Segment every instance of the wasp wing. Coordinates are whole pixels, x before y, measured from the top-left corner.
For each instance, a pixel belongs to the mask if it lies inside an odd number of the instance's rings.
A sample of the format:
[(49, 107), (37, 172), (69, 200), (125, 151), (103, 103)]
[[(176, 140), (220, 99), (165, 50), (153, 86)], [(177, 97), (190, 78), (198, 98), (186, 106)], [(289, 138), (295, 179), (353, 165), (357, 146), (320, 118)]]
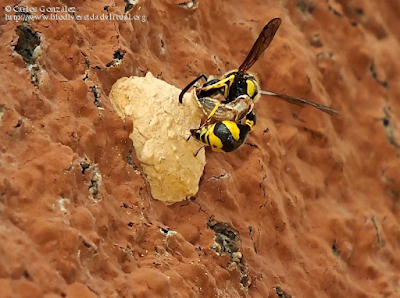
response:
[(268, 23), (263, 29), (250, 51), (246, 58), (239, 68), (239, 72), (247, 72), (250, 68), (257, 60), (270, 44), (274, 37), (278, 29), (282, 22), (281, 18), (275, 18), (268, 22)]
[(336, 114), (340, 113), (338, 111), (327, 106), (322, 105), (305, 99), (299, 98), (273, 92), (261, 90), (260, 93), (265, 95), (274, 96), (284, 100), (289, 103), (298, 105), (302, 106), (305, 104), (309, 105), (318, 109), (330, 115)]

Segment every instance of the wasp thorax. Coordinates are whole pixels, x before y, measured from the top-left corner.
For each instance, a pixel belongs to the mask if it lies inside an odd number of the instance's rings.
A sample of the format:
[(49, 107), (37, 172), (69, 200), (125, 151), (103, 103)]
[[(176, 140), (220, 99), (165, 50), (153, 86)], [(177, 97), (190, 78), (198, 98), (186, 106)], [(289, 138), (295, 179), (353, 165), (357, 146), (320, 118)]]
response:
[(256, 100), (258, 98), (259, 90), (259, 86), (258, 79), (253, 75), (249, 73), (244, 73), (237, 71), (238, 72), (229, 73), (228, 77), (232, 77), (233, 80), (229, 88), (229, 91), (227, 97), (227, 101), (230, 102), (234, 100), (240, 96), (245, 95), (249, 96), (252, 100)]

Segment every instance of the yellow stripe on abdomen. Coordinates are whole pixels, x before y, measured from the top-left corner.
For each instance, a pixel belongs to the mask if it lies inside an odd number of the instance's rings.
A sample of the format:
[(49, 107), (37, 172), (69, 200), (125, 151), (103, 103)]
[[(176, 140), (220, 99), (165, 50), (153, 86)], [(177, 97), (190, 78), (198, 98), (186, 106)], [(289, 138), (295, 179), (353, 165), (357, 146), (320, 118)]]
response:
[(222, 121), (222, 122), (228, 129), (231, 133), (231, 134), (235, 141), (239, 140), (240, 135), (240, 131), (236, 123), (232, 121)]
[(215, 124), (214, 124), (207, 130), (206, 137), (206, 141), (213, 151), (222, 152), (223, 152), (222, 148), (223, 146), (222, 141), (214, 134)]

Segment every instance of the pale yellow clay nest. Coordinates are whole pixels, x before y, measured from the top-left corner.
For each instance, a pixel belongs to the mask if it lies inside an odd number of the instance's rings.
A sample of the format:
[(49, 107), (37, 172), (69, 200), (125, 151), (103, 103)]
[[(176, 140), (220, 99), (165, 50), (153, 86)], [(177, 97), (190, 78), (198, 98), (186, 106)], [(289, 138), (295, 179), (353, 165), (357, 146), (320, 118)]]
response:
[(198, 190), (199, 181), (202, 175), (205, 163), (205, 156), (204, 149), (200, 150), (196, 157), (194, 155), (201, 145), (193, 139), (185, 141), (190, 134), (190, 129), (199, 127), (203, 115), (192, 94), (187, 94), (184, 99), (184, 104), (179, 104), (178, 97), (181, 90), (165, 82), (154, 77), (151, 73), (147, 73), (146, 77), (139, 77), (121, 78), (113, 86), (109, 96), (119, 116), (124, 119), (129, 118), (133, 121), (133, 131), (130, 136), (132, 140), (137, 156), (141, 163), (144, 172), (150, 185), (152, 196), (156, 199), (170, 204), (184, 200), (196, 194)]

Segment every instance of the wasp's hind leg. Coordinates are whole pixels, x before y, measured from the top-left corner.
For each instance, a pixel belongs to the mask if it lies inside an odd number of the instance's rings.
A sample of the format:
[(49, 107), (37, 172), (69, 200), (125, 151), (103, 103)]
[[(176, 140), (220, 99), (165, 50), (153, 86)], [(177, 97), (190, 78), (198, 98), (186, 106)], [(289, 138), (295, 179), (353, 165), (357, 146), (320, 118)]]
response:
[(201, 127), (197, 129), (191, 129), (190, 131), (191, 135), (188, 137), (186, 141), (190, 141), (188, 140), (193, 136), (196, 140), (201, 142), (203, 145), (198, 149), (194, 155), (194, 157), (196, 157), (201, 149), (206, 147), (207, 145), (207, 144), (203, 142), (201, 138), (202, 134), (202, 130)]
[(250, 131), (252, 131), (257, 122), (257, 118), (256, 114), (254, 110), (252, 110), (246, 115), (245, 120), (245, 125), (247, 125), (250, 129)]
[(202, 78), (203, 78), (207, 81), (208, 79), (206, 75), (204, 74), (200, 74), (200, 75), (186, 86), (181, 92), (179, 96), (179, 102), (182, 103), (183, 101), (183, 97), (186, 92), (198, 81)]
[(198, 157), (197, 156), (200, 150), (206, 147), (206, 145), (201, 146), (199, 149), (198, 149), (194, 155), (194, 157)]

